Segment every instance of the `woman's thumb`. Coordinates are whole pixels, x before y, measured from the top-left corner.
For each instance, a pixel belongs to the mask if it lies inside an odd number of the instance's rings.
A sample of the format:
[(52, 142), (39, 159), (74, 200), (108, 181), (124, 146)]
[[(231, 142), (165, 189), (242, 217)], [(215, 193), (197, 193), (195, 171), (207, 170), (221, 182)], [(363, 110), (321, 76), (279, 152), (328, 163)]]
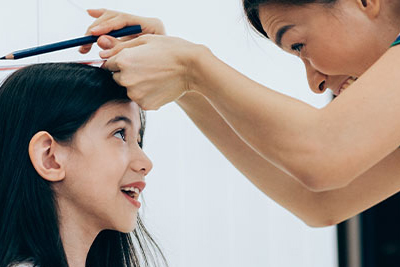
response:
[(98, 46), (103, 49), (106, 50), (112, 49), (113, 48), (118, 44), (121, 42), (121, 41), (111, 36), (104, 35), (100, 37), (99, 38), (97, 41)]

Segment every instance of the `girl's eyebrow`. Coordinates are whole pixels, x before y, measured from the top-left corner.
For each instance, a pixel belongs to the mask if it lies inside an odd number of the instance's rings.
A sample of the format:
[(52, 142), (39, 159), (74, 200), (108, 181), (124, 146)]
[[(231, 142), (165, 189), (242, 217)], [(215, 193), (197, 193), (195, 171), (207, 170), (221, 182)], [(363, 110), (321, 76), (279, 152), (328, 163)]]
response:
[[(122, 121), (126, 122), (129, 126), (133, 128), (133, 124), (132, 120), (127, 117), (122, 115), (118, 115), (113, 118), (106, 123), (106, 126), (117, 123), (117, 122)], [(144, 131), (143, 125), (141, 123), (141, 127), (140, 127), (138, 132)]]
[(122, 115), (118, 115), (120, 116), (117, 116), (113, 118), (106, 123), (106, 127), (107, 126), (111, 124), (114, 124), (120, 121), (124, 121), (125, 122), (131, 126), (133, 126), (132, 120), (127, 117)]

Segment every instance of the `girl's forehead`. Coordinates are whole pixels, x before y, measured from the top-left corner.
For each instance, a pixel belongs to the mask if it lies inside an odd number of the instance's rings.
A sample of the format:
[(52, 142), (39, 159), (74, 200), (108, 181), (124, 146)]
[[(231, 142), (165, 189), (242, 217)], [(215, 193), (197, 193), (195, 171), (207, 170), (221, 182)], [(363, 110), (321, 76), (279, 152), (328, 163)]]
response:
[(135, 113), (137, 110), (137, 114), (139, 111), (139, 107), (135, 102), (131, 101), (125, 101), (123, 102), (110, 102), (105, 104), (101, 107), (100, 107), (98, 111), (103, 112), (113, 112), (118, 111), (130, 113)]
[(89, 124), (93, 127), (103, 127), (109, 125), (109, 121), (117, 117), (125, 117), (131, 121), (134, 127), (140, 126), (140, 108), (135, 102), (131, 101), (125, 102), (113, 102), (107, 103), (98, 109), (88, 124)]

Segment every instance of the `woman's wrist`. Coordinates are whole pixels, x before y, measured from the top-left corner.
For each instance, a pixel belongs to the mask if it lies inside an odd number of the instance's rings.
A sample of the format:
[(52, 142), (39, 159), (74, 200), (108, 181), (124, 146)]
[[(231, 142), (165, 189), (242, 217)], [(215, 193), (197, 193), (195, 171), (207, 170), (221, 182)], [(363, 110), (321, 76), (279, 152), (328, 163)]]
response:
[(204, 68), (207, 68), (207, 64), (211, 64), (214, 56), (209, 48), (203, 45), (195, 45), (194, 49), (190, 52), (186, 66), (186, 70), (187, 92), (194, 92), (199, 93), (204, 95), (204, 90), (209, 87), (207, 84), (207, 78), (204, 72)]
[(191, 111), (191, 110), (197, 106), (197, 104), (201, 98), (203, 98), (204, 97), (195, 92), (191, 91), (190, 91), (186, 93), (179, 98), (175, 100), (175, 103), (179, 105), (186, 113)]

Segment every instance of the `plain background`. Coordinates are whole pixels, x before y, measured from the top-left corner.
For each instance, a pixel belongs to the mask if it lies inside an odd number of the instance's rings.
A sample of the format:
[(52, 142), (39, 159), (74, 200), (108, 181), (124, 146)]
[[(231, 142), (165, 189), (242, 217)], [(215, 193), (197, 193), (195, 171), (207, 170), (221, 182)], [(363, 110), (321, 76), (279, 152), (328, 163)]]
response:
[[(148, 112), (148, 124), (145, 137), (145, 150), (155, 166), (147, 178), (148, 185), (144, 193), (145, 203), (142, 214), (150, 231), (163, 249), (172, 267), (226, 267), (333, 267), (337, 266), (336, 232), (335, 227), (318, 229), (311, 228), (267, 197), (250, 183), (216, 150), (179, 108), (174, 102), (155, 112)], [(85, 9), (103, 7), (144, 16), (157, 17), (163, 20), (169, 35), (178, 36), (193, 42), (205, 44), (220, 58), (230, 65), (251, 78), (273, 89), (301, 100), (319, 108), (324, 106), (331, 100), (331, 93), (327, 92), (322, 95), (316, 95), (309, 90), (303, 65), (300, 60), (281, 51), (270, 42), (257, 36), (247, 24), (241, 9), (241, 0), (204, 0), (200, 1), (178, 0), (148, 0), (144, 1), (128, 0), (13, 0), (3, 1), (0, 33), (1, 42), (0, 49), (1, 55), (20, 49), (81, 36), (93, 20), (86, 14)], [(82, 56), (74, 49), (12, 62), (0, 62), (0, 66), (55, 61), (73, 61), (98, 58), (96, 46), (89, 55)], [(0, 80), (10, 73), (0, 72)]]

